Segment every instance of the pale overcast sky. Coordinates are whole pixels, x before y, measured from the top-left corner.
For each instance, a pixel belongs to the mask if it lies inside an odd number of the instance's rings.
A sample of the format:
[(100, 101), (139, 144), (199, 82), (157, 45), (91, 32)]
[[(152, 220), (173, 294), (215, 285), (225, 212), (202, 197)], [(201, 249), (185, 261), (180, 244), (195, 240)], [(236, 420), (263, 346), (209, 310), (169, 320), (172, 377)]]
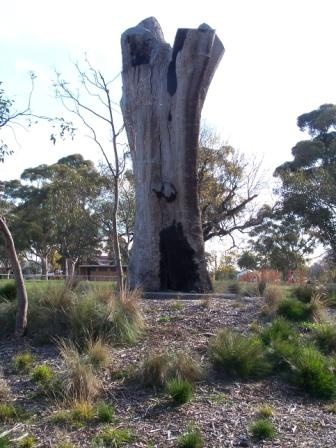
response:
[[(42, 0), (1, 0), (0, 47), (0, 79), (8, 96), (15, 97), (18, 105), (22, 104), (29, 90), (28, 71), (33, 70), (37, 76), (33, 104), (37, 112), (51, 116), (55, 111), (52, 83), (54, 69), (68, 74), (73, 61), (82, 60), (86, 51), (91, 62), (111, 79), (121, 71), (120, 36), (123, 31), (149, 16), (155, 16), (161, 25), (167, 41), (172, 44), (177, 27), (197, 27), (204, 22), (215, 28), (226, 49), (225, 54), (212, 82), (202, 116), (221, 133), (223, 139), (244, 152), (264, 156), (265, 166), (270, 174), (279, 163), (289, 159), (292, 146), (305, 136), (296, 128), (296, 117), (325, 103), (336, 103), (335, 21), (336, 0), (202, 0), (161, 2), (157, 0), (129, 1), (98, 0), (94, 1), (60, 0), (53, 2)], [(97, 160), (100, 156), (95, 147), (79, 137), (74, 142), (52, 146), (48, 141), (48, 134), (38, 126), (28, 133), (18, 131), (16, 151), (0, 168), (0, 179), (17, 178), (24, 168), (42, 163), (52, 163), (62, 156), (75, 152), (83, 152), (85, 157)], [(118, 88), (115, 100), (119, 101), (121, 93)]]

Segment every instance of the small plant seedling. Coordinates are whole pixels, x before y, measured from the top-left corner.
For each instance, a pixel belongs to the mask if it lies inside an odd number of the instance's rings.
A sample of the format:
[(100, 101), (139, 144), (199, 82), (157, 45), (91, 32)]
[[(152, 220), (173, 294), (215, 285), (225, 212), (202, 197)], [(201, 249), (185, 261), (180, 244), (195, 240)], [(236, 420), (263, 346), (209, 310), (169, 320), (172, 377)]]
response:
[(221, 404), (225, 403), (227, 400), (227, 396), (225, 393), (221, 392), (213, 392), (209, 397), (209, 401), (213, 403), (218, 405)]
[(268, 405), (263, 405), (265, 406), (261, 406), (257, 411), (257, 413), (258, 417), (267, 419), (268, 418), (272, 417), (273, 413), (273, 408)]
[(177, 444), (178, 448), (203, 448), (204, 444), (204, 442), (200, 432), (198, 428), (189, 428), (187, 432), (181, 435), (177, 440)]
[(253, 439), (258, 440), (256, 441), (267, 440), (272, 440), (275, 436), (276, 433), (275, 428), (272, 422), (266, 419), (262, 418), (260, 418), (251, 424), (250, 429)]
[(34, 361), (34, 359), (33, 355), (29, 352), (23, 352), (15, 355), (13, 359), (13, 363), (14, 369), (18, 372), (28, 372), (31, 368)]
[(175, 301), (173, 302), (172, 302), (171, 306), (171, 310), (174, 311), (179, 311), (183, 310), (183, 304), (179, 301)]
[(168, 393), (176, 403), (180, 405), (185, 403), (189, 401), (192, 397), (193, 393), (193, 386), (189, 381), (177, 378), (170, 380), (167, 384), (166, 389)]
[(106, 423), (110, 423), (114, 420), (115, 416), (115, 411), (114, 407), (106, 403), (103, 402), (98, 404), (97, 409), (97, 413), (98, 419), (102, 422)]
[(164, 315), (160, 316), (160, 317), (158, 321), (161, 323), (167, 323), (171, 321), (172, 320), (170, 316)]

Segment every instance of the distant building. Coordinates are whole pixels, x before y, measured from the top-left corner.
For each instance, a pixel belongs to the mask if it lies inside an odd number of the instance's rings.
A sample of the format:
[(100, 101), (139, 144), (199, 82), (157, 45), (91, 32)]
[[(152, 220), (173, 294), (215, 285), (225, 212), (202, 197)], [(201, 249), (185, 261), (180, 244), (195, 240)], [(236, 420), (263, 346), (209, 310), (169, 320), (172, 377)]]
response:
[[(117, 267), (111, 263), (113, 261), (106, 256), (102, 256), (89, 263), (85, 264), (80, 264), (77, 270), (77, 274), (81, 279), (88, 280), (111, 280), (117, 278)], [(127, 266), (123, 266), (124, 272), (127, 272)]]

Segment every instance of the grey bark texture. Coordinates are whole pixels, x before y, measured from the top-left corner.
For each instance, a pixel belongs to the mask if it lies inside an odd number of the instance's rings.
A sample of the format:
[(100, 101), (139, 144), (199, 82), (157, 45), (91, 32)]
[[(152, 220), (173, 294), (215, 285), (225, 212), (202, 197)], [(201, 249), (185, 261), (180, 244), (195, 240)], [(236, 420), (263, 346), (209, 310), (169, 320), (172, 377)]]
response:
[(196, 29), (178, 29), (173, 48), (165, 42), (161, 28), (155, 18), (148, 18), (135, 27), (124, 32), (121, 38), (123, 65), (122, 77), (123, 83), (123, 93), (121, 105), (132, 156), (135, 179), (136, 201), (136, 210), (134, 240), (129, 267), (129, 283), (131, 288), (141, 287), (148, 291), (167, 290), (207, 292), (212, 289), (206, 266), (197, 188), (197, 153), (201, 112), (208, 88), (218, 64), (224, 52), (224, 48), (215, 31), (205, 24)]
[(17, 255), (13, 239), (10, 231), (8, 227), (4, 218), (0, 216), (0, 231), (3, 236), (6, 250), (11, 263), (15, 279), (17, 290), (18, 308), (17, 312), (16, 321), (15, 335), (18, 337), (24, 336), (26, 331), (27, 323), (28, 299), (23, 276), (20, 264)]

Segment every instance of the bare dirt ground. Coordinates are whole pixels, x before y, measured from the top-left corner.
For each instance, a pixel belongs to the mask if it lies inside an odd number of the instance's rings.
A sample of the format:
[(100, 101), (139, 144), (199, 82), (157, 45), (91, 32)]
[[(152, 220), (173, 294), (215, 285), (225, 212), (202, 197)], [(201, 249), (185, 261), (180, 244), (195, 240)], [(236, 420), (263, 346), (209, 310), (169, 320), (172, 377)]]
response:
[[(174, 300), (145, 300), (141, 304), (145, 317), (147, 330), (140, 342), (130, 347), (113, 347), (111, 366), (103, 372), (104, 380), (104, 390), (102, 398), (116, 407), (116, 426), (131, 428), (137, 438), (127, 446), (136, 447), (175, 447), (177, 437), (185, 431), (190, 423), (200, 428), (206, 447), (292, 447), (332, 448), (336, 446), (336, 416), (326, 411), (324, 402), (311, 399), (274, 377), (256, 382), (225, 382), (210, 373), (208, 378), (196, 385), (194, 397), (191, 402), (179, 407), (173, 405), (164, 393), (145, 389), (136, 384), (129, 384), (121, 372), (136, 366), (149, 353), (165, 349), (188, 351), (204, 365), (208, 364), (207, 351), (209, 339), (219, 328), (228, 327), (243, 333), (250, 333), (260, 319), (260, 299), (248, 298), (235, 300), (213, 299), (210, 308), (204, 307), (200, 300), (182, 300), (179, 307)], [(59, 427), (49, 419), (57, 408), (54, 403), (34, 396), (35, 386), (28, 375), (18, 375), (12, 369), (11, 358), (18, 350), (10, 340), (0, 343), (0, 358), (3, 374), (10, 387), (13, 399), (31, 412), (31, 416), (27, 422), (18, 423), (11, 435), (17, 437), (26, 432), (35, 436), (37, 441), (36, 446), (55, 447), (58, 442), (66, 440), (79, 447), (90, 447), (92, 438), (104, 427), (99, 423), (91, 423), (80, 428)], [(255, 420), (258, 407), (265, 404), (273, 408), (272, 420), (277, 430), (277, 437), (272, 441), (256, 443), (252, 441), (248, 429), (251, 422)], [(55, 370), (60, 369), (60, 360), (55, 349), (49, 346), (41, 347), (31, 346), (27, 340), (26, 347), (34, 353), (38, 363), (45, 362)], [(0, 424), (0, 433), (13, 428), (15, 424)]]

